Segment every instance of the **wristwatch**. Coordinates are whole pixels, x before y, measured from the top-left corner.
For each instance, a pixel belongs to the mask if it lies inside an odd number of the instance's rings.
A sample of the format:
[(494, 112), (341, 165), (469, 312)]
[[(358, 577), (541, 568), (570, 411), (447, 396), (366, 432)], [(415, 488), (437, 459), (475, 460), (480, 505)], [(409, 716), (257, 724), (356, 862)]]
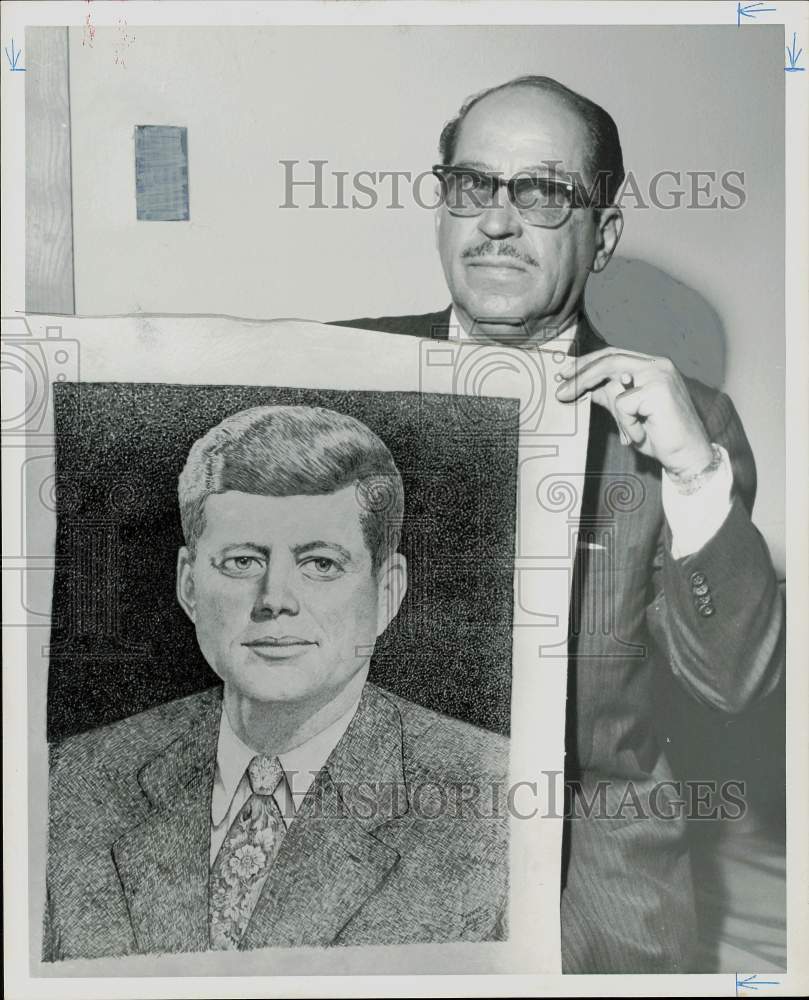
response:
[(720, 467), (723, 459), (722, 452), (716, 444), (711, 443), (712, 459), (701, 471), (687, 476), (673, 475), (666, 470), (666, 474), (680, 494), (687, 495), (693, 495), (701, 489), (707, 479), (711, 477)]

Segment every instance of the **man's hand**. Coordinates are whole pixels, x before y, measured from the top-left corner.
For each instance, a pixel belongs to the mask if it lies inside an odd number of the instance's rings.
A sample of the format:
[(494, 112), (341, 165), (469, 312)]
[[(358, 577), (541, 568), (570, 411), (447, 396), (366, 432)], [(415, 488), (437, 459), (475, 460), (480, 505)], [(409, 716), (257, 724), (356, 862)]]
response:
[(686, 477), (699, 473), (709, 465), (713, 456), (711, 444), (682, 377), (672, 362), (668, 359), (608, 347), (580, 358), (572, 358), (559, 370), (563, 381), (557, 391), (557, 397), (564, 402), (573, 402), (589, 392), (593, 402), (608, 409), (616, 421), (623, 444), (631, 444), (641, 453), (656, 459), (672, 477)]

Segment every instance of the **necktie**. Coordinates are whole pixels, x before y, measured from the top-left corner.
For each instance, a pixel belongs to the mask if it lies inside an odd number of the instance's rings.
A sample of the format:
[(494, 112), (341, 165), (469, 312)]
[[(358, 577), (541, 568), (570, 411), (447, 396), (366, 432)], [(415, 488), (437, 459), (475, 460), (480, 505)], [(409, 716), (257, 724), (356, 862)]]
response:
[(259, 897), (270, 868), (280, 846), (285, 830), (284, 821), (273, 794), (285, 775), (279, 758), (258, 755), (250, 762), (247, 772), (252, 794), (233, 821), (211, 869), (209, 895), (209, 928), (211, 947), (222, 949), (237, 949)]

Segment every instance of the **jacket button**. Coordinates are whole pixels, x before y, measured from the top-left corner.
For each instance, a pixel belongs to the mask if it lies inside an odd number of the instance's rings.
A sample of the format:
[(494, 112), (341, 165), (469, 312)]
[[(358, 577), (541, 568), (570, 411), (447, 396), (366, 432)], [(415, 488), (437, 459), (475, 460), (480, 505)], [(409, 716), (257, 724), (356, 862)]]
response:
[(714, 606), (710, 603), (703, 605), (699, 610), (699, 612), (702, 617), (709, 617), (715, 614), (715, 610)]
[(693, 593), (698, 596), (702, 596), (709, 593), (709, 589), (708, 585), (704, 583), (700, 585), (693, 585), (692, 588)]
[(706, 594), (699, 596), (695, 599), (695, 606), (698, 608), (702, 608), (711, 605), (712, 601), (711, 596), (706, 593)]
[(706, 577), (704, 573), (700, 572), (694, 572), (690, 578), (690, 582), (695, 586), (699, 586), (703, 585), (706, 581)]

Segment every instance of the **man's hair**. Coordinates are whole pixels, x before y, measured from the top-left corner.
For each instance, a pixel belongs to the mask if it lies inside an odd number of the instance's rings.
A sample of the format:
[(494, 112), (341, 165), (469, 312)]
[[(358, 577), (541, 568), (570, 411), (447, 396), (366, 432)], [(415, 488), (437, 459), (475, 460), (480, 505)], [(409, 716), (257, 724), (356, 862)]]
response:
[(208, 496), (232, 490), (251, 494), (277, 497), (330, 494), (356, 483), (362, 533), (371, 556), (373, 573), (377, 573), (387, 557), (395, 552), (399, 542), (404, 503), (402, 478), (387, 447), (367, 426), (352, 417), (320, 407), (269, 404), (240, 411), (226, 418), (194, 443), (179, 478), (178, 496), (184, 539), (193, 559), (196, 554), (196, 544), (205, 527), (204, 504)]
[(587, 131), (590, 141), (586, 168), (589, 172), (590, 190), (595, 186), (598, 193), (593, 203), (599, 208), (612, 203), (624, 179), (623, 158), (617, 126), (612, 118), (603, 108), (550, 77), (531, 75), (519, 77), (477, 93), (466, 100), (455, 117), (444, 126), (439, 141), (439, 154), (443, 165), (451, 165), (455, 155), (460, 129), (468, 113), (481, 101), (492, 94), (504, 90), (521, 87), (532, 88), (555, 95), (579, 116)]

